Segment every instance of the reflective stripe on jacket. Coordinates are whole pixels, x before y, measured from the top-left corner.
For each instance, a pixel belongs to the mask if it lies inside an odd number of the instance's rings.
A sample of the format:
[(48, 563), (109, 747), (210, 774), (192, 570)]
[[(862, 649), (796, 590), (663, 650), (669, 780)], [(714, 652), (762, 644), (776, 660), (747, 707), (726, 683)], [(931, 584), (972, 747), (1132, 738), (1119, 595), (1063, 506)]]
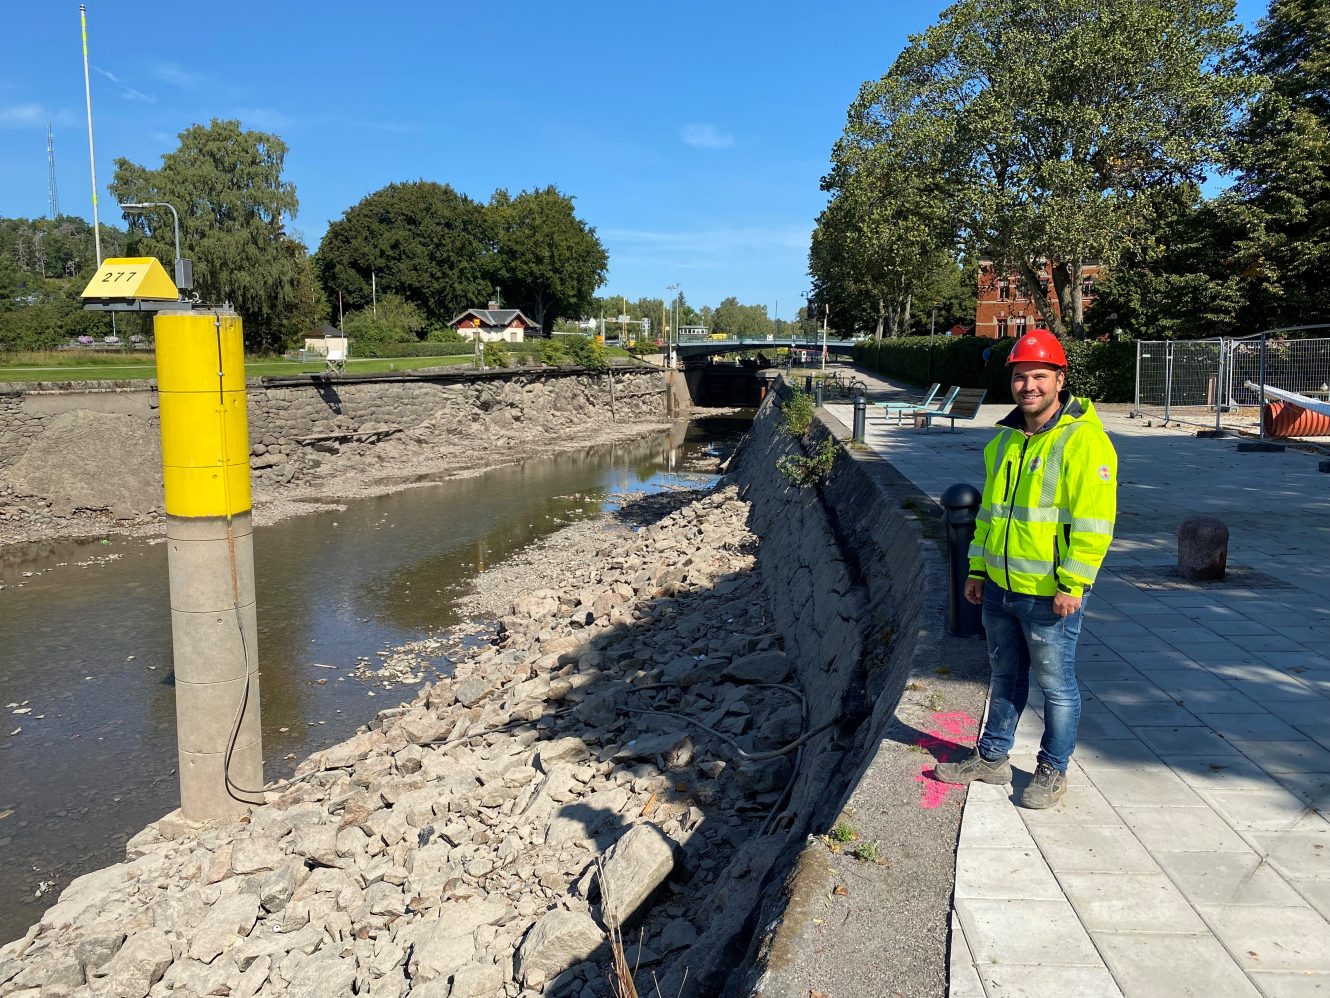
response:
[(1072, 397), (1067, 395), (1055, 423), (1027, 438), (1018, 409), (1000, 423), (1001, 431), (984, 449), (986, 477), (973, 541), (969, 550), (970, 575), (990, 579), (1006, 589), (1025, 594), (1050, 596), (1060, 591), (1079, 597), (1094, 581), (1111, 542), (1116, 515), (1117, 455), (1089, 399)]

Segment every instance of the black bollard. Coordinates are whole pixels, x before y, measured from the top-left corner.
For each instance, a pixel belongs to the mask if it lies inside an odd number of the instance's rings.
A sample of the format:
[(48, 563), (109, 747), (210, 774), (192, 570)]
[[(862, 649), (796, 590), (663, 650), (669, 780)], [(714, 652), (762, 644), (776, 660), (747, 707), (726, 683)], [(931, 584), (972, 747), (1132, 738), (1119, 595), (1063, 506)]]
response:
[(819, 381), (814, 389), (815, 403), (815, 407), (820, 408), (823, 406), (823, 384)]
[(853, 435), (854, 442), (861, 444), (865, 442), (866, 428), (866, 398), (862, 395), (856, 395), (854, 402)]
[(805, 382), (804, 391), (811, 394), (813, 391), (813, 375), (806, 375)]
[(958, 637), (978, 637), (984, 634), (981, 607), (970, 603), (965, 599), (964, 590), (969, 571), (968, 551), (973, 538), (975, 521), (982, 499), (981, 491), (966, 483), (957, 483), (946, 489), (941, 496), (948, 562), (949, 592), (947, 625), (949, 633)]

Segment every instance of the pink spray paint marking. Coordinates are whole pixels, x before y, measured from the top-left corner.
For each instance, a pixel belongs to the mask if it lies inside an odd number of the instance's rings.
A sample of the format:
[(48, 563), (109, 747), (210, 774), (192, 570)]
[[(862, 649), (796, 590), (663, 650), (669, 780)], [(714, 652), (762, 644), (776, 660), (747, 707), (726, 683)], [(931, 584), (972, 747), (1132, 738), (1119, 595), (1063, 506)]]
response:
[[(931, 715), (932, 726), (927, 734), (919, 737), (914, 744), (930, 753), (936, 762), (949, 762), (968, 751), (966, 746), (956, 739), (972, 741), (979, 723), (964, 711), (948, 712), (936, 712)], [(941, 806), (952, 791), (963, 791), (963, 786), (939, 782), (932, 771), (933, 763), (923, 763), (915, 780), (923, 786), (920, 806), (924, 809), (935, 809)]]

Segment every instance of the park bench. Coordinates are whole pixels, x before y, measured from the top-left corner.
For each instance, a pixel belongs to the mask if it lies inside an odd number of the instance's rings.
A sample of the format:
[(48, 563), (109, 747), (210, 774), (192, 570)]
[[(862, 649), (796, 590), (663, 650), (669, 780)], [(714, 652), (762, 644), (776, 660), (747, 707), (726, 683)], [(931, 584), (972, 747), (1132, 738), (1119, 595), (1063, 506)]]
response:
[[(898, 425), (902, 420), (903, 416), (922, 412), (931, 411), (930, 406), (942, 386), (938, 383), (934, 383), (918, 402), (899, 402), (891, 401), (873, 403), (882, 409), (884, 418), (890, 415), (895, 415)], [(952, 400), (959, 389), (952, 387), (944, 397), (939, 408), (944, 407)]]
[(986, 389), (959, 389), (950, 400), (936, 411), (918, 412), (914, 414), (915, 426), (922, 425), (928, 431), (933, 419), (949, 419), (951, 423), (951, 431), (955, 432), (955, 423), (956, 419), (974, 420), (986, 396)]

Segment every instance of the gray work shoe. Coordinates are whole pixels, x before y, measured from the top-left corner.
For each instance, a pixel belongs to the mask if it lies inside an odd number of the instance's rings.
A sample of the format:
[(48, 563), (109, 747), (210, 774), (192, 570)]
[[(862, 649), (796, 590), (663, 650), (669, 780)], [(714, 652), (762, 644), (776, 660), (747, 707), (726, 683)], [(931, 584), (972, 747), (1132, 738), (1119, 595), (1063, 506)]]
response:
[(1022, 792), (1019, 803), (1023, 807), (1030, 809), (1046, 809), (1057, 803), (1065, 793), (1067, 788), (1066, 775), (1044, 762), (1039, 762), (1032, 780)]
[(946, 762), (937, 764), (934, 769), (934, 777), (939, 781), (952, 784), (968, 784), (975, 781), (996, 784), (1009, 784), (1012, 779), (1012, 772), (1007, 756), (995, 761), (985, 760), (976, 749), (970, 755), (958, 762), (952, 763)]

